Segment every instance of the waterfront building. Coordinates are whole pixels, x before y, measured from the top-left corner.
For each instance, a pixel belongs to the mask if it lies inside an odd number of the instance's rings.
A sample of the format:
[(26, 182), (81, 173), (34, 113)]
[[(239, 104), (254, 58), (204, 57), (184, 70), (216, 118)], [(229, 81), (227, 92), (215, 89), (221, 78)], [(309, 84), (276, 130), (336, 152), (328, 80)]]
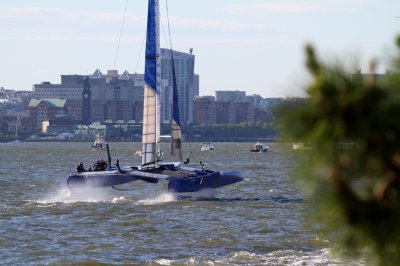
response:
[(56, 119), (66, 115), (67, 113), (67, 107), (65, 99), (31, 99), (27, 107), (29, 114), (29, 119), (27, 119), (27, 125), (34, 127), (41, 128), (43, 121), (49, 121), (50, 124)]
[(119, 75), (117, 70), (111, 70), (107, 71), (107, 74), (103, 74), (97, 69), (90, 77), (90, 82), (92, 94), (92, 121), (99, 122), (109, 119), (113, 121), (122, 120), (127, 121), (131, 120), (140, 121), (142, 120), (142, 113), (141, 109), (143, 105), (143, 96), (144, 78), (144, 74), (131, 74), (126, 71), (121, 75)]
[(233, 124), (233, 121), (230, 120), (232, 111), (231, 108), (231, 104), (228, 102), (218, 102), (218, 104), (216, 106), (216, 124)]
[(255, 122), (255, 108), (250, 103), (246, 102), (231, 102), (233, 112), (232, 113), (232, 117), (230, 120), (235, 124), (241, 123), (244, 122)]
[(216, 124), (216, 106), (215, 97), (211, 96), (205, 96), (201, 97), (195, 97), (193, 110), (193, 121), (195, 124), (204, 125)]
[(43, 99), (66, 100), (68, 108), (67, 113), (68, 113), (77, 117), (80, 119), (82, 118), (82, 99), (83, 83), (86, 76), (84, 75), (61, 75), (61, 84), (53, 84), (50, 82), (43, 82), (39, 84), (33, 84), (34, 97), (38, 100)]
[[(45, 82), (33, 85), (34, 93), (36, 99), (57, 99), (66, 100), (67, 113), (73, 115), (82, 120), (87, 124), (92, 121), (96, 121), (101, 122), (105, 120), (110, 119), (114, 121), (119, 120), (130, 121), (128, 120), (142, 121), (143, 92), (144, 80), (143, 74), (130, 74), (126, 71), (120, 76), (117, 70), (109, 70), (106, 74), (102, 74), (98, 68), (93, 74), (89, 76), (89, 83), (84, 92), (84, 82), (87, 77), (86, 75), (61, 75), (61, 84), (53, 84), (49, 82)], [(90, 115), (90, 119), (86, 116)]]
[(81, 100), (83, 88), (83, 84), (86, 76), (84, 75), (61, 75), (61, 84), (53, 84), (50, 82), (43, 82), (39, 84), (34, 84), (33, 86), (34, 94), (36, 99), (54, 99), (77, 100)]
[(256, 122), (256, 113), (258, 118), (262, 117), (255, 107), (248, 102), (222, 101), (216, 101), (214, 97), (210, 96), (205, 96), (201, 97), (196, 97), (194, 104), (194, 113), (193, 115), (195, 124), (203, 125), (222, 124), (237, 124), (243, 122)]
[(254, 122), (254, 108), (249, 103), (245, 102), (240, 102), (216, 101), (216, 124), (237, 124), (243, 122)]

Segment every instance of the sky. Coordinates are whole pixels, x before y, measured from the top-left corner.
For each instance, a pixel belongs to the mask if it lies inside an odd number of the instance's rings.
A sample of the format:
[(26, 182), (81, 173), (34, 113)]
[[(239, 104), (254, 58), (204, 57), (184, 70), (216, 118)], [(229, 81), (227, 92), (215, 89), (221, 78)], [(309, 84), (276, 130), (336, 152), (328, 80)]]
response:
[[(200, 95), (215, 95), (216, 90), (244, 90), (249, 95), (256, 94), (266, 97), (302, 97), (309, 78), (304, 66), (304, 46), (308, 43), (313, 44), (319, 56), (329, 62), (342, 61), (352, 69), (359, 69), (364, 73), (369, 73), (369, 63), (374, 57), (379, 59), (378, 72), (382, 73), (387, 69), (390, 56), (396, 54), (394, 39), (400, 32), (400, 1), (396, 0), (286, 0), (166, 0), (160, 0), (161, 26), (161, 47), (170, 47), (165, 43), (167, 28), (167, 5), (173, 50), (186, 52), (192, 47), (195, 57), (195, 73), (200, 75)], [(144, 73), (144, 52), (143, 48), (146, 28), (147, 0), (55, 0), (0, 0), (0, 87), (18, 90), (32, 90), (32, 85), (47, 81), (60, 84), (60, 74), (91, 74), (97, 69), (105, 73), (110, 69), (117, 69), (121, 74), (125, 69), (130, 73)], [(126, 3), (126, 16), (123, 24)]]

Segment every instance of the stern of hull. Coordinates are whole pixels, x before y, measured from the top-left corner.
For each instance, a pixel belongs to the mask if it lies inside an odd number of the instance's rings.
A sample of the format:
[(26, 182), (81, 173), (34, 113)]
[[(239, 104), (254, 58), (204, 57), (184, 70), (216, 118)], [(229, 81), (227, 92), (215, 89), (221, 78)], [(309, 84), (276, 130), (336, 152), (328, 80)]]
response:
[(168, 185), (168, 191), (181, 193), (188, 192), (194, 192), (209, 188), (217, 188), (233, 184), (239, 182), (243, 180), (239, 172), (231, 171), (222, 171), (220, 172), (215, 172), (205, 175), (199, 175), (194, 177), (180, 178), (170, 178)]

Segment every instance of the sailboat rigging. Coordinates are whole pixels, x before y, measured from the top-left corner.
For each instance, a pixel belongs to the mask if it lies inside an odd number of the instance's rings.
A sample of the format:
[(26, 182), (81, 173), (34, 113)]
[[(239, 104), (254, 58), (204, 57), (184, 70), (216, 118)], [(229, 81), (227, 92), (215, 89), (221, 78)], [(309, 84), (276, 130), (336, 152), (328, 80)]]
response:
[(160, 150), (160, 90), (161, 86), (160, 63), (159, 22), (159, 0), (149, 0), (148, 5), (148, 14), (146, 40), (144, 86), (143, 123), (142, 135), (141, 166), (130, 166), (120, 167), (118, 159), (115, 167), (111, 167), (111, 159), (109, 159), (108, 169), (101, 171), (81, 171), (68, 177), (67, 183), (70, 188), (81, 187), (100, 187), (113, 186), (139, 180), (151, 183), (158, 183), (159, 179), (168, 181), (168, 190), (172, 192), (193, 192), (208, 188), (217, 188), (235, 183), (243, 180), (239, 172), (233, 171), (218, 171), (206, 170), (202, 164), (200, 169), (185, 166), (182, 160), (182, 148), (181, 127), (179, 115), (178, 97), (172, 49), (171, 54), (173, 78), (173, 105), (171, 135), (171, 154), (175, 156), (180, 161), (176, 162), (161, 163), (162, 152)]

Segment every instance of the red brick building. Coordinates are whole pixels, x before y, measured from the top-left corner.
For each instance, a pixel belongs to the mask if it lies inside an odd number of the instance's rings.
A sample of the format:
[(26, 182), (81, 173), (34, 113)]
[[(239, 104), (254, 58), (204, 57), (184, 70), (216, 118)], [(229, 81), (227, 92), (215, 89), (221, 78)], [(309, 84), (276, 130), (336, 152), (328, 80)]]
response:
[(197, 98), (194, 103), (194, 112), (193, 116), (195, 124), (201, 124), (205, 125), (210, 124), (235, 124), (243, 122), (255, 122), (256, 114), (257, 112), (257, 117), (260, 117), (255, 108), (251, 103), (243, 101), (242, 102), (232, 101), (215, 101), (214, 97), (210, 96), (206, 96)]
[(214, 97), (210, 96), (206, 97), (200, 97), (195, 99), (194, 104), (193, 110), (194, 110), (193, 118), (193, 122), (196, 124), (201, 124), (205, 125), (210, 124), (216, 124), (216, 104)]
[(43, 121), (50, 121), (54, 120), (67, 114), (67, 109), (66, 100), (56, 99), (31, 99), (27, 107), (29, 114), (29, 118), (27, 119), (27, 123), (29, 126), (41, 128)]

